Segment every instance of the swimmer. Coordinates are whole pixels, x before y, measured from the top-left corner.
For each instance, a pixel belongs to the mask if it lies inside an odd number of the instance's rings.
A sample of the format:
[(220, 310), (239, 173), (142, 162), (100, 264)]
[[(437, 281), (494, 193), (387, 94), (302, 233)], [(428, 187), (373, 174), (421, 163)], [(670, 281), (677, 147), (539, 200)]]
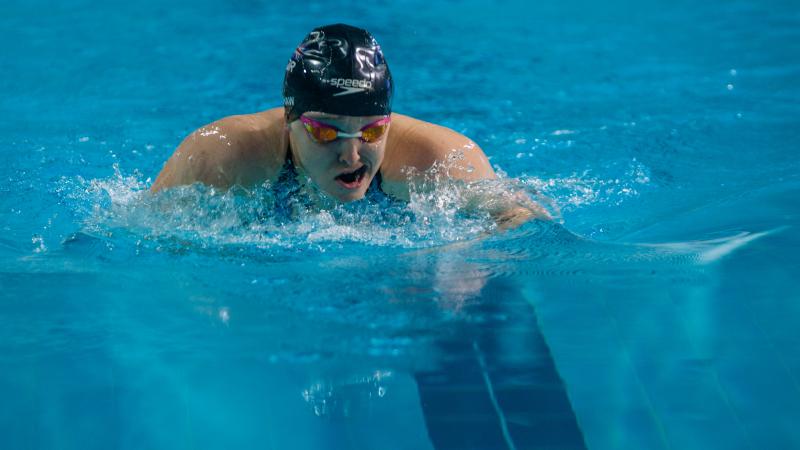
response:
[[(296, 49), (286, 67), (283, 88), (284, 106), (256, 113), (226, 117), (194, 131), (179, 146), (163, 168), (151, 188), (153, 192), (174, 186), (200, 182), (223, 190), (233, 186), (254, 187), (268, 181), (272, 183), (289, 174), (292, 179), (308, 179), (319, 190), (342, 203), (362, 199), (371, 185), (392, 197), (409, 201), (411, 184), (435, 164), (444, 164), (454, 151), (464, 152), (456, 166), (448, 165), (448, 174), (452, 179), (470, 182), (497, 178), (484, 152), (470, 139), (450, 129), (392, 112), (393, 80), (380, 46), (371, 34), (365, 30), (342, 24), (315, 28)], [(501, 227), (512, 226), (533, 218), (548, 218), (547, 213), (525, 195), (515, 195), (516, 201), (493, 207), (490, 212)]]

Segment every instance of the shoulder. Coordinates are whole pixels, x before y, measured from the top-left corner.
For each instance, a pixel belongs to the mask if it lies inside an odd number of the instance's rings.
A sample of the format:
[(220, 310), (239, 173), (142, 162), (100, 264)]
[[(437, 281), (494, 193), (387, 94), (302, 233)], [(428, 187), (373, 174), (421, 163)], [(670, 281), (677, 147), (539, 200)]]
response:
[(449, 169), (449, 175), (454, 178), (469, 181), (491, 178), (495, 175), (483, 150), (470, 138), (449, 128), (399, 114), (392, 114), (392, 123), (388, 137), (385, 159), (381, 167), (385, 179), (400, 181), (406, 178), (404, 174), (406, 168), (412, 168), (423, 173), (436, 163), (445, 164)]
[(225, 117), (199, 128), (188, 135), (179, 146), (163, 168), (152, 188), (156, 190), (172, 186), (200, 182), (222, 188), (227, 188), (233, 185), (251, 186), (276, 177), (282, 166), (286, 155), (286, 138), (282, 108), (274, 108), (263, 112)]
[(284, 159), (286, 148), (280, 145), (285, 143), (283, 109), (277, 108), (252, 114), (228, 116), (199, 128), (190, 134), (184, 142), (189, 141), (201, 148), (213, 151), (213, 156), (219, 160), (233, 163), (250, 164), (254, 163), (271, 165)]

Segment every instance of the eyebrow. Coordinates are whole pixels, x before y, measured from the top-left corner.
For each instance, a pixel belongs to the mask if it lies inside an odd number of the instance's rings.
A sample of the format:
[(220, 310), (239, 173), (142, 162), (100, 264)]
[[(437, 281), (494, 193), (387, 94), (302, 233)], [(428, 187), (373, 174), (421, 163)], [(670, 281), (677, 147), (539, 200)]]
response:
[(338, 121), (342, 120), (342, 118), (338, 116), (308, 116), (310, 119), (327, 124), (328, 125), (337, 126), (339, 125)]
[[(349, 133), (350, 131), (346, 129), (343, 129), (340, 123), (336, 123), (340, 120), (343, 120), (342, 116), (310, 116), (309, 118), (316, 121), (335, 128), (339, 131)], [(362, 128), (375, 122), (376, 121), (371, 121), (367, 123), (360, 126), (357, 130), (359, 130)], [(377, 121), (382, 119), (376, 119)]]
[(310, 119), (311, 119), (322, 124), (332, 127), (339, 131), (345, 132), (338, 123), (332, 123), (332, 121), (336, 121), (338, 119), (326, 117), (310, 117)]
[[(310, 118), (316, 120), (330, 120), (335, 121), (342, 120), (349, 117), (353, 117), (354, 116), (341, 115), (337, 115), (328, 113), (320, 112), (315, 112), (307, 116)], [(378, 118), (386, 116), (378, 114), (378, 115), (373, 116)], [(372, 116), (355, 116), (358, 117), (374, 117)]]
[(333, 115), (325, 113), (316, 113), (311, 116), (310, 117), (316, 120), (340, 120), (340, 119), (345, 116), (337, 115)]

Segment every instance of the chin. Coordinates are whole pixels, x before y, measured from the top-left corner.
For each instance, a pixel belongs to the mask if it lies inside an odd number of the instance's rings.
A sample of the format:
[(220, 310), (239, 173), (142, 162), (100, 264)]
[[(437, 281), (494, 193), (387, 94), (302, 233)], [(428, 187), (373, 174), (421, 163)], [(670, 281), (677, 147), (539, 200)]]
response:
[(351, 192), (347, 192), (341, 193), (343, 192), (332, 193), (332, 196), (338, 200), (345, 203), (358, 200), (364, 198), (366, 192), (359, 189), (358, 191)]

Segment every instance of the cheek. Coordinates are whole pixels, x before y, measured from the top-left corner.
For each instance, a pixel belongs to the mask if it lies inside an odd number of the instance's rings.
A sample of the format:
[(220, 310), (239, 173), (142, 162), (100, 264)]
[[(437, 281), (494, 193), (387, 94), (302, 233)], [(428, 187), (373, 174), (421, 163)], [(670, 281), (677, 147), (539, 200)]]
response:
[(318, 148), (309, 146), (305, 148), (302, 156), (304, 168), (308, 171), (316, 173), (324, 170), (332, 164), (332, 153), (325, 148)]
[(385, 145), (381, 143), (377, 144), (372, 144), (362, 143), (360, 151), (361, 155), (369, 157), (371, 159), (382, 158), (385, 150)]
[(369, 156), (372, 161), (378, 165), (382, 162), (385, 154), (385, 144), (375, 148), (369, 148)]
[(301, 164), (307, 169), (326, 162), (329, 157), (331, 152), (324, 146), (313, 141), (303, 129), (293, 137), (295, 156), (299, 159)]

